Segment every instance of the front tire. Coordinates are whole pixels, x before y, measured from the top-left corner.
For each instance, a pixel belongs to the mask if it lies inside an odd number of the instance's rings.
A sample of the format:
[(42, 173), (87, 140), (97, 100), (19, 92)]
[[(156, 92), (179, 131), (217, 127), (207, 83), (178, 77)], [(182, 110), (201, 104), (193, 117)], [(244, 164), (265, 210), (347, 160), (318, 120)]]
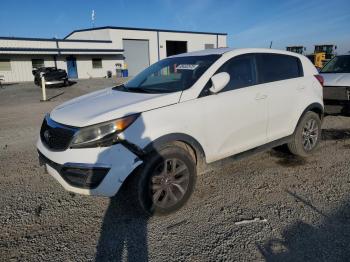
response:
[(305, 157), (309, 155), (314, 152), (318, 145), (321, 138), (321, 121), (318, 115), (314, 112), (309, 111), (303, 116), (298, 125), (293, 135), (292, 141), (287, 144), (289, 151), (293, 154), (298, 156)]
[(192, 193), (195, 185), (196, 177), (196, 166), (194, 158), (186, 149), (174, 144), (172, 144), (150, 154), (145, 160), (143, 165), (140, 169), (138, 174), (139, 178), (138, 191), (138, 198), (141, 206), (149, 215), (167, 215), (177, 210), (186, 204)]

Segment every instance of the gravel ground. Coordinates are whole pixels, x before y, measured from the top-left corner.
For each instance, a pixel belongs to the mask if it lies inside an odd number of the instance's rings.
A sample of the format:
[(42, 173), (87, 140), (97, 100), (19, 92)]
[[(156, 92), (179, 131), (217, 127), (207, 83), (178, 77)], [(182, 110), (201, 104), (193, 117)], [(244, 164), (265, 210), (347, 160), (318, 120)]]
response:
[(350, 118), (339, 116), (327, 116), (323, 124), (323, 139), (317, 152), (307, 159), (294, 158), (280, 150), (272, 150), (238, 161), (232, 162), (198, 177), (195, 193), (187, 205), (176, 213), (166, 217), (145, 217), (137, 213), (121, 194), (112, 199), (83, 196), (68, 193), (38, 165), (35, 144), (43, 116), (55, 106), (70, 98), (113, 84), (114, 80), (102, 79), (80, 81), (68, 88), (48, 89), (48, 97), (59, 95), (48, 102), (40, 103), (40, 89), (30, 83), (7, 86), (0, 91), (0, 260), (5, 261), (146, 261), (225, 261), (350, 261)]

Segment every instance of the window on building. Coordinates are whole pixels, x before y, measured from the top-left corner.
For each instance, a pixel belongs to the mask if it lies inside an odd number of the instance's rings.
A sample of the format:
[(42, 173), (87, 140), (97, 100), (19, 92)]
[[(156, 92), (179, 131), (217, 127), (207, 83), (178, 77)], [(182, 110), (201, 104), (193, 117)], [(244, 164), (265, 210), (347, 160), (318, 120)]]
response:
[(102, 68), (102, 59), (98, 58), (94, 58), (93, 60), (92, 58), (92, 67), (95, 69)]
[(205, 44), (205, 49), (213, 49), (214, 48), (214, 44)]
[(260, 83), (264, 83), (283, 80), (295, 78), (303, 76), (303, 71), (300, 60), (296, 57), (287, 55), (275, 54), (259, 54), (258, 65), (259, 77)]
[(35, 69), (43, 67), (45, 67), (44, 60), (45, 59), (32, 59), (32, 68)]
[(8, 59), (0, 59), (0, 71), (11, 71), (11, 61)]

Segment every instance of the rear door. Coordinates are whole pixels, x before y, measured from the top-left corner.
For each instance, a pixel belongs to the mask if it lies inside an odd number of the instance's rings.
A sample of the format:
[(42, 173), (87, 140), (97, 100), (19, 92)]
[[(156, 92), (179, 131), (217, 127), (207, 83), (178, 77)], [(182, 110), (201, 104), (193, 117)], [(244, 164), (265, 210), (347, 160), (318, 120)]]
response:
[(258, 78), (259, 86), (263, 87), (268, 97), (268, 119), (267, 138), (268, 142), (272, 141), (291, 135), (294, 131), (295, 116), (299, 108), (299, 100), (304, 98), (302, 97), (306, 87), (303, 83), (303, 72), (302, 65), (298, 57), (281, 54), (265, 53), (263, 54), (258, 54), (257, 57), (258, 72), (259, 72)]

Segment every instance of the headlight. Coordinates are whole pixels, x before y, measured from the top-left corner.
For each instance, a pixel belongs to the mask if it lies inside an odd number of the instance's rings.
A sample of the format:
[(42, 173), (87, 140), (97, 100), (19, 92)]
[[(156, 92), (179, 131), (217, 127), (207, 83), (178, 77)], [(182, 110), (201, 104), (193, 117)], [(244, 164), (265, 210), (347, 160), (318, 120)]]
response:
[(117, 134), (123, 131), (135, 121), (139, 115), (138, 114), (132, 115), (122, 118), (108, 122), (103, 123), (87, 127), (80, 129), (74, 136), (71, 142), (70, 148), (71, 147), (73, 148), (90, 147), (109, 146), (117, 142)]

